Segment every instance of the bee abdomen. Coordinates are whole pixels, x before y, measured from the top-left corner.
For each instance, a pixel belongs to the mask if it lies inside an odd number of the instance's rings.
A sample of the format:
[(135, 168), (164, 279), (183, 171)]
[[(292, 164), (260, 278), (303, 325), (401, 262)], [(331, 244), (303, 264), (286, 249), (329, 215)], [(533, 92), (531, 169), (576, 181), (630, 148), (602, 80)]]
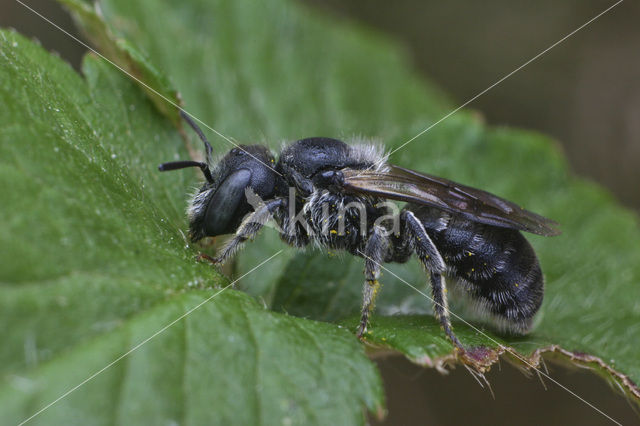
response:
[(485, 268), (489, 270), (484, 274), (475, 274), (471, 272), (468, 277), (461, 269), (458, 273), (457, 278), (466, 280), (472, 297), (480, 302), (483, 311), (502, 328), (518, 332), (526, 332), (530, 327), (532, 319), (542, 303), (544, 283), (541, 268), (533, 250), (529, 243), (518, 231), (510, 230), (501, 230), (501, 236), (492, 241), (495, 246), (503, 249), (499, 255), (492, 259), (478, 257), (484, 263), (476, 262), (475, 270)]
[(530, 327), (532, 319), (542, 303), (544, 282), (540, 265), (533, 249), (526, 239), (519, 231), (472, 222), (466, 219), (431, 209), (419, 209), (419, 216), (440, 252), (447, 266), (448, 275), (456, 280), (472, 300), (477, 311), (501, 329), (521, 333), (526, 332)]

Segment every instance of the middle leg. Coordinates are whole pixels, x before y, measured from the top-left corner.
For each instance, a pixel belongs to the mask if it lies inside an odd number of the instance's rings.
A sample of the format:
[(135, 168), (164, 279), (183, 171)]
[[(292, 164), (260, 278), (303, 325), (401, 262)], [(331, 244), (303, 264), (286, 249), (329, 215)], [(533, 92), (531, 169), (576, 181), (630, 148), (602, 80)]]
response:
[(365, 260), (365, 281), (363, 287), (363, 303), (360, 324), (357, 333), (358, 338), (361, 338), (366, 332), (370, 315), (374, 308), (376, 298), (380, 288), (379, 278), (381, 269), (381, 265), (385, 260), (389, 246), (389, 240), (385, 229), (376, 225), (373, 229), (369, 238), (367, 241), (363, 255)]

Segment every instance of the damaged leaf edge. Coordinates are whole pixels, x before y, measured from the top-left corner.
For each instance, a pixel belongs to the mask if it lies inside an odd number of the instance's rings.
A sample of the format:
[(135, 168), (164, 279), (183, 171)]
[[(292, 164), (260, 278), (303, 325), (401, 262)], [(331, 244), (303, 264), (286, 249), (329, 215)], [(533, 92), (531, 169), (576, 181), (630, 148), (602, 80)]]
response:
[[(567, 350), (558, 345), (551, 345), (537, 349), (529, 356), (523, 355), (510, 346), (500, 345), (496, 348), (480, 347), (471, 349), (477, 356), (478, 350), (482, 352), (482, 356), (477, 365), (483, 373), (489, 371), (490, 367), (504, 358), (523, 371), (528, 374), (533, 370), (537, 373), (541, 373), (549, 378), (553, 379), (544, 369), (544, 359), (593, 371), (608, 382), (614, 384), (617, 389), (640, 406), (640, 387), (626, 375), (615, 369), (601, 358), (587, 353)], [(424, 367), (433, 368), (441, 374), (448, 374), (448, 369), (452, 369), (458, 364), (464, 365), (457, 354), (453, 353), (434, 358), (426, 355), (417, 358), (411, 357), (391, 347), (367, 341), (367, 355), (372, 359), (379, 359), (394, 356), (402, 355), (414, 364)]]

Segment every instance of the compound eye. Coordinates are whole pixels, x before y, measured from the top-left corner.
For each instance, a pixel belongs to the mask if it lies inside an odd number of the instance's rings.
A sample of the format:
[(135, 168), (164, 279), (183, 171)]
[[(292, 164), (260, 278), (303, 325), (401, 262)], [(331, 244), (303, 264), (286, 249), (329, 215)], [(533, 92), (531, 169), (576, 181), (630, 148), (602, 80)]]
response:
[(214, 236), (226, 234), (234, 232), (236, 227), (249, 209), (245, 196), (245, 190), (250, 184), (252, 173), (246, 169), (240, 169), (231, 174), (223, 181), (210, 200), (206, 209), (204, 226), (206, 236)]

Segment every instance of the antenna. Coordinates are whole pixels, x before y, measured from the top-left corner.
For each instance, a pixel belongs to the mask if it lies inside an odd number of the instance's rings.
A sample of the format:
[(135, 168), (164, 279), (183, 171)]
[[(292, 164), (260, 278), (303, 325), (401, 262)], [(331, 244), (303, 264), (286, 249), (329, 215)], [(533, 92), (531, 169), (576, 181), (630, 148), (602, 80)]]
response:
[(211, 162), (212, 147), (206, 138), (203, 132), (184, 110), (180, 109), (180, 115), (193, 129), (197, 134), (205, 146), (206, 154), (206, 162), (190, 161), (179, 161), (163, 163), (158, 166), (159, 171), (168, 171), (181, 169), (191, 167), (199, 167), (202, 171), (208, 183), (213, 183), (214, 181), (209, 166)]
[(192, 119), (189, 114), (182, 109), (180, 109), (180, 114), (183, 119), (188, 123), (197, 134), (201, 140), (204, 144), (206, 152), (206, 164), (210, 164), (211, 157), (212, 151), (212, 147), (211, 145), (200, 128)]
[(169, 162), (161, 164), (158, 167), (159, 171), (168, 171), (181, 169), (189, 167), (199, 167), (202, 171), (206, 179), (209, 183), (213, 183), (214, 181), (209, 168), (208, 164), (203, 162), (191, 161), (177, 161), (173, 162)]

